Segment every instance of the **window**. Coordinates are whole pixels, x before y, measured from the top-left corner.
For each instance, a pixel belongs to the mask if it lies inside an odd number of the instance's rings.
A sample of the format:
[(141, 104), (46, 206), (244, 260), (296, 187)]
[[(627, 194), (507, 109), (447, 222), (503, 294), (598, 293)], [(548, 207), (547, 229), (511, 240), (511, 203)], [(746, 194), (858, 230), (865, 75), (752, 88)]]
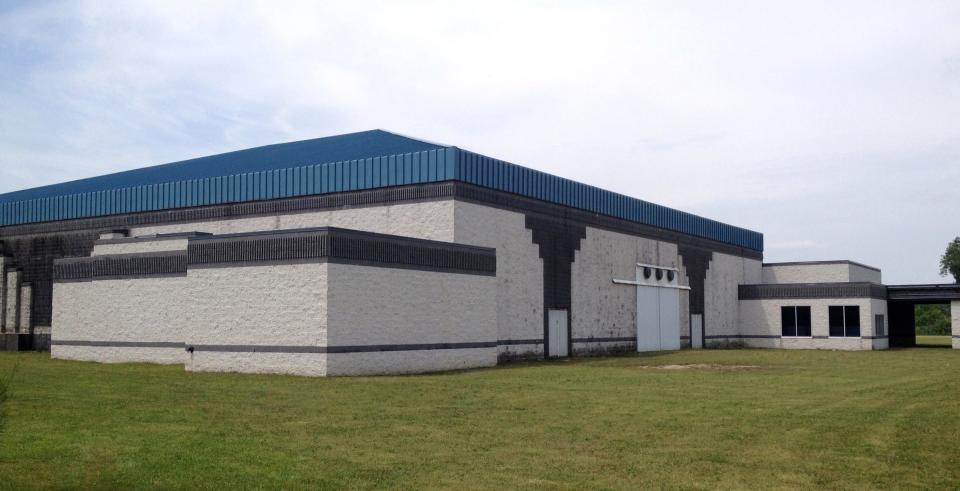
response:
[(782, 330), (782, 336), (787, 337), (811, 337), (811, 308), (808, 306), (781, 306)]
[(830, 337), (860, 337), (860, 325), (859, 306), (828, 306), (829, 322), (829, 333)]
[(874, 335), (878, 337), (882, 337), (886, 335), (885, 332), (885, 320), (883, 314), (875, 314), (875, 324)]

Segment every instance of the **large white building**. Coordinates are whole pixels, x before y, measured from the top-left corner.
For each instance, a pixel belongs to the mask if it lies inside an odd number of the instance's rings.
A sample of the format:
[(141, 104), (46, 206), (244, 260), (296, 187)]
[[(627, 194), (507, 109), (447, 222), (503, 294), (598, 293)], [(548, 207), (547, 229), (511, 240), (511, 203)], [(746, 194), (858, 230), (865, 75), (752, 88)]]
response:
[(954, 347), (960, 347), (960, 285), (886, 287), (877, 269), (848, 261), (762, 264), (763, 235), (462, 150), (378, 130), (258, 148), (0, 195), (0, 258), (3, 335), (6, 349), (50, 349), (53, 357), (108, 362), (135, 361), (184, 364), (188, 370), (340, 375), (416, 372), (486, 366), (510, 359), (719, 346), (790, 348), (875, 349), (911, 343), (914, 302), (953, 302)]

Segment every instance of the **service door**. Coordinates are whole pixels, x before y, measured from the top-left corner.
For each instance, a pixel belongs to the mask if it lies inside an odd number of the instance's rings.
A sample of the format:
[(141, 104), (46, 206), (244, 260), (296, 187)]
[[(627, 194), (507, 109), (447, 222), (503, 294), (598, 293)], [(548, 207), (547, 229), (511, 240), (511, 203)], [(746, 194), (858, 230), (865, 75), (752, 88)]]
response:
[(703, 318), (702, 314), (692, 314), (691, 317), (690, 327), (691, 331), (691, 347), (695, 349), (703, 348)]
[(659, 292), (660, 288), (652, 286), (637, 286), (637, 352), (652, 351), (657, 351), (661, 350), (660, 338), (660, 305)]
[(659, 288), (659, 306), (660, 350), (680, 350), (679, 310), (679, 290), (674, 288)]
[(567, 357), (569, 344), (568, 315), (568, 310), (552, 309), (548, 311), (548, 341), (549, 357)]

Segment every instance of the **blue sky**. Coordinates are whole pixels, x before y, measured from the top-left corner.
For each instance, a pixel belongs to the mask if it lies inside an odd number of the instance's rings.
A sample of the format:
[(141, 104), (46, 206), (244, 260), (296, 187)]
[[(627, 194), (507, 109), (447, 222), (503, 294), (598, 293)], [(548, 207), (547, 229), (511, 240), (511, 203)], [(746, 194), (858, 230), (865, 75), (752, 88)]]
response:
[(887, 283), (940, 282), (936, 263), (946, 243), (960, 231), (960, 2), (306, 2), (0, 2), (0, 192), (266, 144), (378, 128), (451, 144), (765, 233), (767, 261), (850, 259), (881, 267)]

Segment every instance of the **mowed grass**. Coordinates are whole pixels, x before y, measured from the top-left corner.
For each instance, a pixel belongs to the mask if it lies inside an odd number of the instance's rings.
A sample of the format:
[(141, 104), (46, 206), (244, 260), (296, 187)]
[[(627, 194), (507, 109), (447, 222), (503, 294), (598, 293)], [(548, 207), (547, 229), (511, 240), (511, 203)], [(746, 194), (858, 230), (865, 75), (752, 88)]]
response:
[(922, 346), (940, 346), (947, 347), (952, 346), (952, 339), (950, 335), (916, 335), (916, 344)]
[[(315, 379), (287, 376), (187, 373), (181, 367), (138, 364), (110, 365), (52, 360), (45, 354), (0, 354), (0, 378), (19, 365), (4, 406), (5, 424), (0, 435), (0, 488), (451, 488), (455, 489), (700, 488), (960, 488), (960, 352), (949, 349), (908, 349), (876, 352), (748, 350), (709, 350), (516, 364), (490, 369), (417, 376)], [(663, 369), (658, 366), (702, 364), (699, 368)]]

